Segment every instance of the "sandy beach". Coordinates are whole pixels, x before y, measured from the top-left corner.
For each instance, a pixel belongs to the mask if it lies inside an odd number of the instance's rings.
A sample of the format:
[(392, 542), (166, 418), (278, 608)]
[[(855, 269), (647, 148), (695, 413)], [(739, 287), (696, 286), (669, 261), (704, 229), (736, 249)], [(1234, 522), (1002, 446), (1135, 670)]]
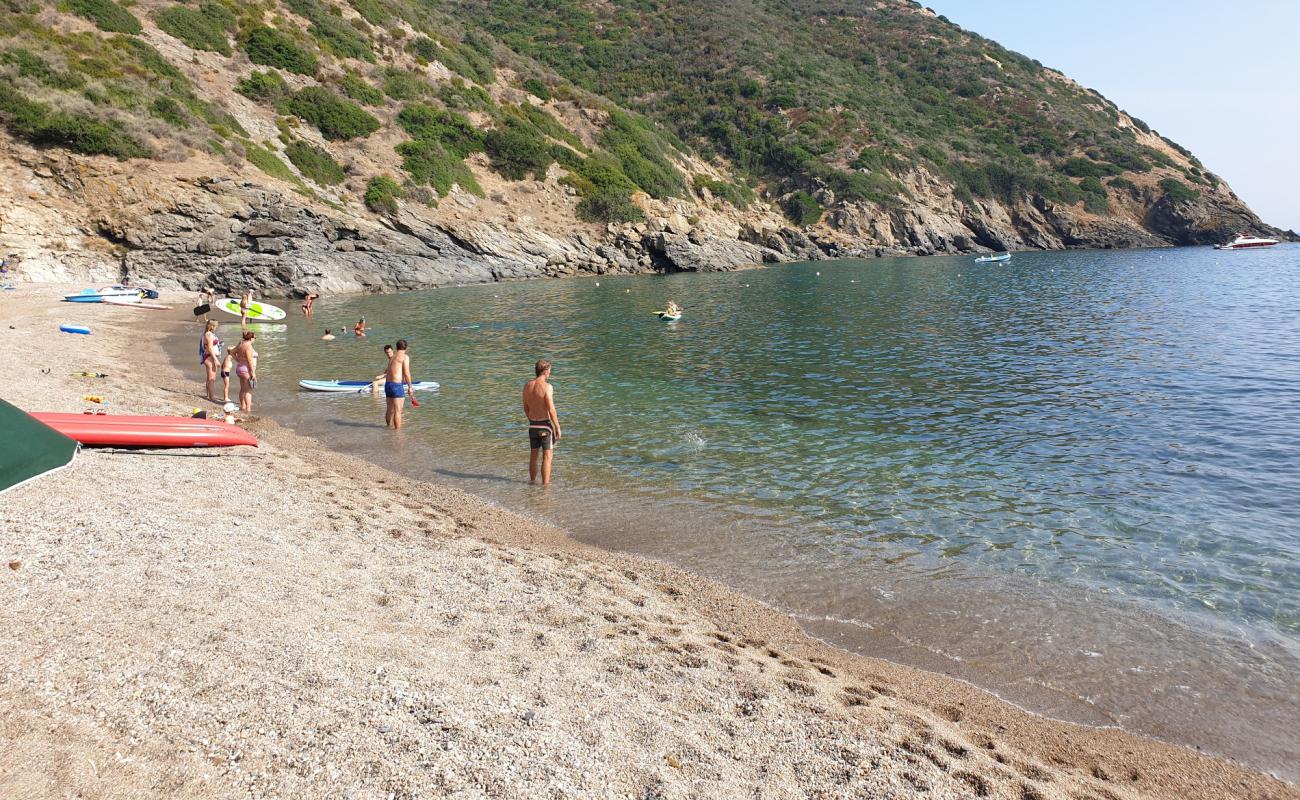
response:
[[(259, 419), (246, 426), (262, 440), (257, 450), (138, 452), (83, 451), (71, 467), (0, 496), (0, 630), (0, 798), (285, 797), (412, 798), (868, 798), (903, 797), (1104, 800), (1130, 798), (1300, 798), (1295, 786), (1211, 757), (1119, 731), (1087, 728), (1037, 717), (962, 682), (837, 650), (802, 633), (788, 616), (719, 585), (654, 561), (597, 550), (461, 491), (401, 478)], [(108, 306), (76, 309), (55, 301), (71, 287), (26, 284), (0, 298), (0, 396), (25, 410), (82, 411), (86, 394), (104, 395), (109, 413), (185, 414), (206, 404), (199, 381), (170, 367), (159, 344), (164, 336), (199, 337), (183, 298), (164, 296), (178, 311), (164, 315)], [(90, 323), (90, 337), (59, 334), (60, 321)], [(71, 377), (82, 369), (109, 373), (103, 380)]]

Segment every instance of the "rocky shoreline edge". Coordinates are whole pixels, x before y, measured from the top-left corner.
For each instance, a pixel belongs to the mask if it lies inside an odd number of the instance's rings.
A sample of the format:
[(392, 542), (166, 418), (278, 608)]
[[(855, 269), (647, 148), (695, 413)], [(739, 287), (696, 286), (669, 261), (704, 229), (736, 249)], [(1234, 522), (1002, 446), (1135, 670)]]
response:
[[(8, 639), (0, 684), (0, 796), (33, 797), (501, 796), (612, 797), (760, 796), (1089, 798), (1300, 797), (1294, 786), (1210, 757), (1119, 731), (1087, 728), (1033, 716), (962, 682), (837, 650), (802, 633), (789, 617), (717, 584), (646, 559), (600, 551), (457, 490), (412, 481), (330, 451), (263, 419), (248, 426), (263, 440), (259, 450), (158, 455), (86, 451), (70, 469), (8, 493), (0, 500), (1, 620)], [(27, 410), (79, 411), (88, 384), (69, 375), (84, 368), (110, 373), (93, 386), (115, 413), (184, 413), (200, 402), (193, 383), (168, 364), (160, 340), (193, 332), (180, 316), (143, 327), (132, 309), (105, 309), (92, 337), (59, 336), (58, 286), (24, 286), (0, 299), (0, 371), (10, 377), (3, 397)]]

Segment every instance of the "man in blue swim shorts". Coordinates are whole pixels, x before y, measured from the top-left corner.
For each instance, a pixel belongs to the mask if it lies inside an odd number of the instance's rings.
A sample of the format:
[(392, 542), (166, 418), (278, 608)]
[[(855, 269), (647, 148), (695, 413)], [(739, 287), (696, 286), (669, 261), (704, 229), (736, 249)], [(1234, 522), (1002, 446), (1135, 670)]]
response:
[(396, 342), (396, 351), (390, 358), (389, 363), (384, 375), (384, 392), (386, 400), (386, 427), (400, 429), (402, 422), (402, 411), (407, 391), (412, 383), (407, 341), (402, 339)]

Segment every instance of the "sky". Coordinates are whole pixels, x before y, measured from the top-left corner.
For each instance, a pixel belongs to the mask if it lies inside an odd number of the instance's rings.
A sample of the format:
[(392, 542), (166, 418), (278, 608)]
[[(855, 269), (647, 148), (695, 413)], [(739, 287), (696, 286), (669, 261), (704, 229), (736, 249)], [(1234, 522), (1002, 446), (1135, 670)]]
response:
[(1099, 92), (1165, 136), (1194, 152), (1212, 172), (1218, 174), (1268, 224), (1300, 231), (1300, 0), (1127, 0), (922, 0), (922, 4), (958, 24), (1042, 63)]

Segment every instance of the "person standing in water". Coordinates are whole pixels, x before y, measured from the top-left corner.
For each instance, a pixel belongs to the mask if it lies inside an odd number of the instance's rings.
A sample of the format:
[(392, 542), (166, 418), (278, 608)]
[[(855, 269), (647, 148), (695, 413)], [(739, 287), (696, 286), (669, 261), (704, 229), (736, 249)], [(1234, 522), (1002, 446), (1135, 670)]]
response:
[(365, 319), (363, 316), (353, 329), (354, 336), (361, 337), (366, 336), (366, 328)]
[(535, 363), (535, 378), (525, 384), (523, 395), (524, 412), (527, 418), (530, 444), (530, 456), (529, 467), (530, 483), (536, 481), (540, 470), (543, 486), (550, 484), (554, 443), (561, 438), (561, 430), (553, 398), (553, 388), (548, 382), (551, 372), (551, 363), (542, 358)]
[(200, 360), (206, 371), (206, 396), (209, 401), (216, 402), (215, 392), (217, 376), (223, 356), (222, 349), (222, 344), (216, 333), (219, 323), (214, 320), (209, 320), (206, 324), (199, 346), (199, 352)]
[(393, 345), (385, 344), (383, 350), (386, 361), (385, 371), (374, 377), (371, 384), (371, 391), (372, 395), (377, 395), (382, 390), (386, 376), (387, 364), (391, 363), (394, 353)]
[(302, 304), (302, 311), (307, 318), (311, 318), (313, 313), (315, 300), (318, 299), (319, 295), (314, 293), (308, 292)]
[(407, 352), (408, 345), (405, 339), (401, 339), (396, 342), (396, 351), (389, 361), (385, 374), (384, 392), (386, 400), (386, 427), (400, 429), (402, 422), (402, 412), (406, 393), (412, 382), (409, 356)]
[(243, 413), (247, 414), (251, 413), (253, 393), (256, 381), (257, 359), (257, 353), (254, 348), (255, 332), (246, 330), (242, 333), (242, 340), (232, 351), (236, 375), (240, 381), (240, 408)]
[(253, 304), (253, 293), (252, 289), (247, 289), (240, 299), (241, 328), (247, 326), (247, 318), (249, 310)]

